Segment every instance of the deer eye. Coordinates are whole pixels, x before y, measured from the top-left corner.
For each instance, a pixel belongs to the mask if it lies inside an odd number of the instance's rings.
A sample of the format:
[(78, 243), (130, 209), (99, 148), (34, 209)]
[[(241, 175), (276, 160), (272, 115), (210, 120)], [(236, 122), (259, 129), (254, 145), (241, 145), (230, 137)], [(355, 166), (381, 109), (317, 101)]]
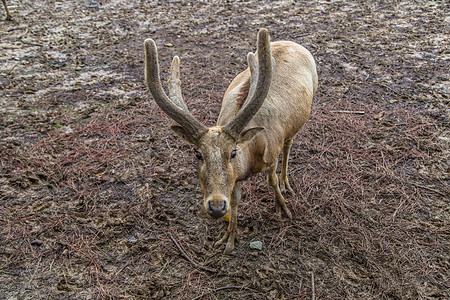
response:
[(231, 152), (230, 159), (232, 159), (236, 157), (236, 150), (234, 150)]
[(195, 150), (195, 155), (198, 160), (202, 160), (203, 158), (200, 152), (196, 151)]

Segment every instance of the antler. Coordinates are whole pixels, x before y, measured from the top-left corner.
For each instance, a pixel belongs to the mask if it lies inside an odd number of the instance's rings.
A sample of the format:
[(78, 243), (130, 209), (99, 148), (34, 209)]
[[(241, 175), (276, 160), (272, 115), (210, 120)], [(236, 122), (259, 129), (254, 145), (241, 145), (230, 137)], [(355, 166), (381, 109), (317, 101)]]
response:
[[(245, 106), (241, 109), (231, 121), (223, 127), (226, 131), (237, 139), (238, 139), (242, 131), (262, 105), (268, 93), (272, 77), (272, 59), (269, 34), (267, 29), (260, 29), (258, 33), (257, 47), (258, 65), (258, 69), (256, 69), (256, 64), (254, 55), (250, 52), (247, 58), (251, 73), (251, 85), (248, 96), (245, 102)], [(255, 88), (253, 82), (257, 82)]]
[(252, 98), (253, 97), (256, 90), (258, 78), (258, 72), (256, 60), (254, 53), (250, 52), (249, 52), (247, 56), (247, 60), (250, 72), (250, 83), (247, 96), (244, 102), (243, 101), (243, 106), (246, 106)]
[(170, 99), (163, 90), (159, 74), (159, 66), (157, 50), (155, 42), (151, 39), (147, 39), (144, 43), (145, 51), (145, 76), (148, 88), (158, 106), (170, 117), (182, 126), (192, 139), (193, 140), (198, 140), (207, 128), (196, 119), (192, 115), (188, 110), (181, 93), (179, 74), (179, 59), (176, 55), (172, 61), (171, 72), (169, 79), (169, 91)]
[(178, 56), (175, 56), (172, 61), (170, 72), (170, 75), (168, 80), (169, 96), (173, 103), (182, 108), (188, 111), (187, 105), (186, 104), (182, 96), (181, 88), (180, 73), (180, 60)]

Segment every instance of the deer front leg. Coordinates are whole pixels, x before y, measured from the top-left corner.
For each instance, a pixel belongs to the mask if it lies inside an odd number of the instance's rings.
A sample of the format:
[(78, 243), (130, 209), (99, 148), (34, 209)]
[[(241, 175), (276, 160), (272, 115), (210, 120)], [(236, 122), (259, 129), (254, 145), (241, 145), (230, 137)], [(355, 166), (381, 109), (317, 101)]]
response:
[(267, 172), (267, 180), (269, 185), (273, 188), (275, 195), (275, 199), (276, 215), (281, 216), (281, 210), (283, 211), (288, 218), (292, 218), (292, 215), (286, 205), (285, 200), (281, 192), (279, 185), (278, 178), (276, 174), (276, 170), (277, 164), (276, 162)]
[(233, 191), (232, 196), (230, 203), (230, 211), (229, 224), (227, 230), (225, 234), (220, 240), (215, 243), (215, 247), (219, 247), (223, 244), (226, 243), (224, 254), (228, 254), (233, 251), (235, 247), (234, 245), (237, 234), (237, 208), (240, 201), (241, 195), (240, 189), (241, 189), (241, 182), (236, 183)]
[(294, 192), (289, 183), (287, 172), (289, 156), (291, 147), (293, 142), (292, 139), (290, 139), (285, 141), (283, 149), (282, 161), (282, 165), (280, 177), (280, 188), (282, 193), (290, 195), (294, 195)]

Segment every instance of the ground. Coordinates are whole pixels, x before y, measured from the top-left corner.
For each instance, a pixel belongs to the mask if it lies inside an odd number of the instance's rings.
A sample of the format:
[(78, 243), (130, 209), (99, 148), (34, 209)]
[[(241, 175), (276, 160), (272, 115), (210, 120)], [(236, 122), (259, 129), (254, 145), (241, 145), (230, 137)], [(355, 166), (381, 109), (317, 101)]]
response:
[[(448, 299), (450, 292), (449, 85), (449, 4), (445, 1), (188, 1), (180, 0), (158, 1), (119, 0), (77, 1), (39, 1), (7, 0), (13, 20), (0, 22), (0, 299)], [(173, 122), (155, 105), (144, 84), (143, 63), (143, 40), (150, 37), (157, 42), (164, 82), (172, 56), (180, 55), (183, 94), (193, 114), (208, 126), (215, 123), (224, 91), (233, 78), (246, 67), (246, 53), (255, 50), (257, 29), (267, 27), (273, 40), (292, 40), (305, 46), (314, 56), (318, 65), (319, 85), (309, 120), (294, 140), (288, 175), (296, 195), (286, 199), (294, 219), (278, 218), (274, 215), (274, 196), (262, 173), (245, 182), (238, 217), (239, 240), (230, 256), (212, 246), (225, 233), (226, 223), (206, 219), (200, 205), (202, 198), (197, 177), (193, 148), (176, 137), (169, 127)], [(262, 250), (251, 250), (249, 243), (262, 241)]]

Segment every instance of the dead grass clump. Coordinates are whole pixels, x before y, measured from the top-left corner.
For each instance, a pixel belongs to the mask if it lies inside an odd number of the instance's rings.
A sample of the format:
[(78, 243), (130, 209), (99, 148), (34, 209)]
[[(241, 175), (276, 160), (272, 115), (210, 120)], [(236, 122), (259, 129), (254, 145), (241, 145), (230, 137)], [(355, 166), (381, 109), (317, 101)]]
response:
[[(434, 286), (444, 290), (449, 286), (441, 280), (440, 261), (444, 252), (448, 250), (448, 244), (442, 243), (442, 225), (435, 226), (429, 216), (434, 214), (430, 201), (448, 196), (448, 190), (435, 190), (417, 184), (424, 181), (439, 187), (445, 186), (438, 176), (426, 177), (420, 170), (425, 162), (444, 149), (435, 134), (436, 124), (415, 110), (398, 109), (386, 115), (384, 120), (376, 121), (369, 116), (343, 115), (338, 118), (334, 115), (319, 111), (315, 113), (297, 141), (293, 159), (297, 162), (291, 177), (300, 179), (293, 182), (300, 197), (290, 202), (296, 215), (304, 222), (313, 222), (314, 226), (299, 229), (307, 242), (307, 236), (316, 236), (316, 246), (309, 250), (322, 258), (326, 257), (336, 273), (340, 275), (342, 281), (361, 290), (361, 282), (355, 283), (354, 278), (362, 278), (368, 290), (362, 292), (374, 295), (383, 286), (383, 295), (398, 298), (406, 297), (411, 298), (421, 297), (430, 291), (422, 282), (434, 282)], [(320, 142), (309, 138), (320, 133)], [(379, 134), (387, 136), (378, 141)], [(386, 128), (383, 123), (390, 124)]]

